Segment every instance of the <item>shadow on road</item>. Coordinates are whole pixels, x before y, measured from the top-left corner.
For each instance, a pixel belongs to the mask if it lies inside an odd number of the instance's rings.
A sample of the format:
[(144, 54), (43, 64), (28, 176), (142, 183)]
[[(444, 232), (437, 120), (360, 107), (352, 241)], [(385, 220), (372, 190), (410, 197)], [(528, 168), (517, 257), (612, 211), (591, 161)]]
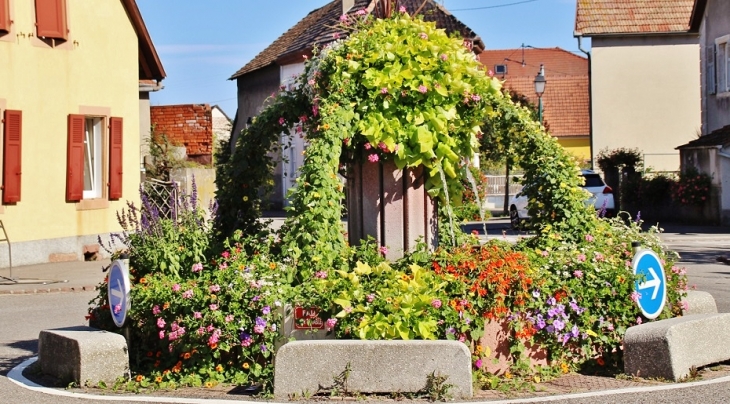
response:
[[(724, 264), (717, 259), (719, 258), (726, 258), (730, 261), (730, 248), (714, 248), (710, 250), (700, 250), (686, 251), (687, 247), (679, 247), (673, 249), (680, 254), (680, 263), (693, 264), (717, 264), (721, 265)], [(730, 271), (730, 264), (728, 268)]]
[[(13, 353), (12, 358), (6, 357), (6, 355), (0, 356), (0, 376), (7, 376), (8, 372), (12, 369), (26, 360), (37, 355), (38, 343), (37, 338), (32, 340), (27, 340), (15, 341), (11, 343), (0, 345), (0, 351), (4, 351), (7, 347), (17, 353)], [(22, 352), (18, 352), (16, 351), (24, 351)]]

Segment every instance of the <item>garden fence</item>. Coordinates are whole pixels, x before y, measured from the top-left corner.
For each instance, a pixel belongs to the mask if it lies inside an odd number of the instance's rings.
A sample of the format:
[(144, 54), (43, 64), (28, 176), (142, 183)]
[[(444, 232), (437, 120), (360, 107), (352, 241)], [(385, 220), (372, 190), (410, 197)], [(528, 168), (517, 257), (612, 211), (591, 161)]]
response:
[[(504, 196), (506, 183), (505, 179), (505, 175), (486, 175), (487, 183), (487, 196)], [(511, 196), (515, 195), (522, 189), (522, 185), (518, 183), (514, 182), (513, 177), (523, 177), (520, 175), (515, 175), (517, 176), (510, 175), (509, 194)]]
[(177, 218), (178, 208), (178, 196), (179, 192), (177, 183), (173, 181), (169, 182), (153, 179), (147, 179), (144, 184), (144, 188), (147, 195), (148, 201), (152, 208), (156, 208), (160, 216), (169, 219), (173, 219)]

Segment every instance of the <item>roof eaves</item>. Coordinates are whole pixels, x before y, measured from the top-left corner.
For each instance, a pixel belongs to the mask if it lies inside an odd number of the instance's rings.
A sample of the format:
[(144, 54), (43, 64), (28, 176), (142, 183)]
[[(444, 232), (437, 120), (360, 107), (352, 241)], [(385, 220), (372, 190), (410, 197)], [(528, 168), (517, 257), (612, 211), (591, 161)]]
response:
[(695, 0), (695, 1), (690, 19), (690, 32), (699, 32), (699, 28), (704, 17), (704, 14), (707, 3), (707, 0)]
[(145, 24), (135, 0), (121, 0), (124, 7), (133, 26), (138, 38), (140, 57), (140, 63), (146, 65), (144, 70), (148, 72), (151, 77), (140, 77), (144, 79), (152, 79), (160, 81), (166, 77), (166, 73)]

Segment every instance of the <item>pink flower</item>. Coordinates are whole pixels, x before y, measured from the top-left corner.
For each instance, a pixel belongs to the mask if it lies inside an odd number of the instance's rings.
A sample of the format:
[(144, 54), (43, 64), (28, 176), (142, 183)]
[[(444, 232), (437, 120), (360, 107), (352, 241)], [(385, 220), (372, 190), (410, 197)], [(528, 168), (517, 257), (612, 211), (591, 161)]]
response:
[(349, 307), (344, 308), (344, 311), (349, 314), (350, 313), (354, 310), (353, 309), (351, 306), (347, 306)]
[(158, 336), (159, 334), (159, 339), (164, 339), (165, 337), (165, 332), (164, 330), (160, 330)]
[(215, 329), (212, 324), (208, 326), (207, 326), (206, 330), (209, 332), (211, 332)]
[(197, 263), (192, 266), (192, 272), (195, 273), (202, 271), (203, 267), (201, 263)]
[(344, 22), (346, 22), (348, 20), (348, 16), (345, 14), (344, 14), (339, 17), (339, 21)]
[(387, 246), (382, 246), (378, 248), (380, 249), (379, 250), (380, 254), (384, 256), (388, 254), (388, 250)]
[(368, 294), (366, 298), (368, 303), (372, 303), (375, 299), (375, 294)]
[(372, 145), (368, 142), (369, 143), (365, 143), (364, 146), (364, 147), (366, 150), (370, 150), (372, 147)]
[(483, 366), (482, 359), (478, 359), (475, 363), (475, 367), (478, 369), (479, 369)]
[(284, 126), (283, 125), (287, 122), (286, 121), (283, 117), (280, 117), (278, 121), (280, 125)]
[(383, 87), (382, 89), (381, 87), (380, 93), (383, 94), (388, 94), (388, 89), (387, 87)]
[(216, 304), (210, 304), (209, 307), (211, 311), (216, 311), (218, 309), (218, 305)]
[(481, 97), (477, 94), (473, 94), (471, 97), (472, 100), (476, 102), (480, 101), (481, 99)]
[[(488, 76), (493, 78), (494, 74), (493, 70), (489, 69), (488, 72)], [(466, 40), (465, 42), (465, 47), (466, 45)], [(466, 47), (470, 48), (470, 46), (468, 46)], [(470, 43), (469, 45), (471, 45)]]
[(327, 331), (331, 331), (335, 326), (337, 322), (337, 319), (335, 318), (328, 318), (325, 323), (325, 327)]
[(173, 341), (177, 339), (178, 337), (177, 333), (176, 332), (172, 332), (168, 334), (168, 339), (169, 341)]
[(230, 314), (225, 317), (225, 322), (228, 323), (232, 321), (233, 321), (234, 317), (234, 316)]
[(222, 257), (226, 259), (230, 257), (230, 253), (229, 251), (225, 251), (221, 254), (222, 256)]
[(424, 85), (420, 85), (418, 89), (418, 91), (425, 94), (428, 90), (426, 86)]
[(442, 305), (442, 301), (439, 299), (433, 299), (431, 303), (432, 307), (439, 309)]
[(585, 235), (585, 240), (588, 242), (592, 242), (594, 241), (594, 237), (592, 235), (588, 234)]
[(442, 54), (441, 53), (440, 58), (442, 61), (446, 61), (448, 59), (448, 55), (446, 54)]
[(541, 254), (544, 258), (545, 257), (549, 256), (549, 252), (545, 250), (546, 251), (542, 251)]
[(368, 160), (372, 163), (374, 163), (379, 161), (379, 156), (376, 154), (371, 154), (368, 156)]
[(118, 314), (121, 310), (121, 306), (122, 305), (118, 304), (114, 306), (114, 310), (113, 310), (115, 314)]
[(172, 286), (172, 290), (175, 292), (178, 292), (180, 290), (181, 286), (179, 284), (175, 284)]
[(366, 13), (368, 12), (364, 9), (361, 9), (356, 12), (356, 15), (361, 16), (368, 14)]
[(387, 152), (389, 151), (387, 146), (384, 142), (380, 142), (378, 145), (378, 148), (385, 152)]
[(184, 292), (183, 291), (182, 297), (188, 299), (193, 297), (194, 291), (191, 289), (188, 290)]
[(215, 293), (220, 291), (220, 286), (216, 284), (209, 287), (209, 291), (212, 293)]
[(600, 262), (604, 261), (604, 256), (600, 252), (596, 252), (595, 255), (595, 259)]
[(193, 313), (194, 320), (195, 319), (202, 319), (202, 313), (197, 311)]
[(318, 116), (319, 109), (317, 104), (314, 104), (312, 107), (313, 116)]
[(578, 255), (577, 260), (580, 262), (585, 262), (586, 260), (586, 255), (581, 253), (581, 254)]
[(636, 322), (638, 325), (642, 324), (643, 321), (641, 317), (637, 317)]
[(420, 38), (425, 40), (428, 39), (428, 35), (426, 33), (422, 32), (419, 34)]
[(687, 311), (689, 309), (689, 305), (687, 301), (686, 300), (682, 300), (680, 303), (680, 305), (683, 311)]
[(334, 34), (333, 32), (333, 37), (334, 39), (338, 39), (340, 38), (340, 34), (339, 32), (335, 32)]
[(314, 79), (310, 79), (309, 81), (308, 79), (308, 83), (310, 86), (314, 86), (316, 83), (316, 81)]
[(405, 7), (404, 6), (400, 6), (399, 8), (399, 12), (402, 13), (406, 13), (407, 11)]
[(164, 328), (166, 324), (165, 320), (162, 318), (158, 318), (156, 323), (158, 328)]
[(317, 271), (314, 276), (319, 279), (326, 279), (328, 276), (327, 272), (325, 271)]
[(635, 291), (630, 294), (630, 299), (634, 302), (638, 302), (641, 298), (641, 294)]
[(219, 265), (219, 270), (226, 270), (224, 269), (228, 268), (228, 266), (226, 262), (224, 262)]
[(265, 330), (265, 326), (261, 325), (257, 325), (253, 327), (253, 329), (254, 333), (259, 334), (263, 334), (263, 333)]
[(580, 279), (581, 278), (583, 277), (583, 272), (580, 270), (575, 270), (573, 273), (575, 277)]
[(153, 315), (157, 315), (161, 313), (161, 311), (158, 305), (155, 305), (152, 309)]

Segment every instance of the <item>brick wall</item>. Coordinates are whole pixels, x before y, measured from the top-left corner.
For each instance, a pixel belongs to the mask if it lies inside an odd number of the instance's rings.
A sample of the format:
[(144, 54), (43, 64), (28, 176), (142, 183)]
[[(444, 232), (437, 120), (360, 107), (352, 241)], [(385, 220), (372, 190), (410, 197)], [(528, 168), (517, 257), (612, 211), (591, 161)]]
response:
[(207, 104), (189, 104), (181, 105), (152, 106), (150, 109), (151, 121), (156, 134), (163, 134), (175, 145), (185, 146), (188, 158), (203, 163), (209, 163), (213, 152), (213, 131), (211, 107)]

